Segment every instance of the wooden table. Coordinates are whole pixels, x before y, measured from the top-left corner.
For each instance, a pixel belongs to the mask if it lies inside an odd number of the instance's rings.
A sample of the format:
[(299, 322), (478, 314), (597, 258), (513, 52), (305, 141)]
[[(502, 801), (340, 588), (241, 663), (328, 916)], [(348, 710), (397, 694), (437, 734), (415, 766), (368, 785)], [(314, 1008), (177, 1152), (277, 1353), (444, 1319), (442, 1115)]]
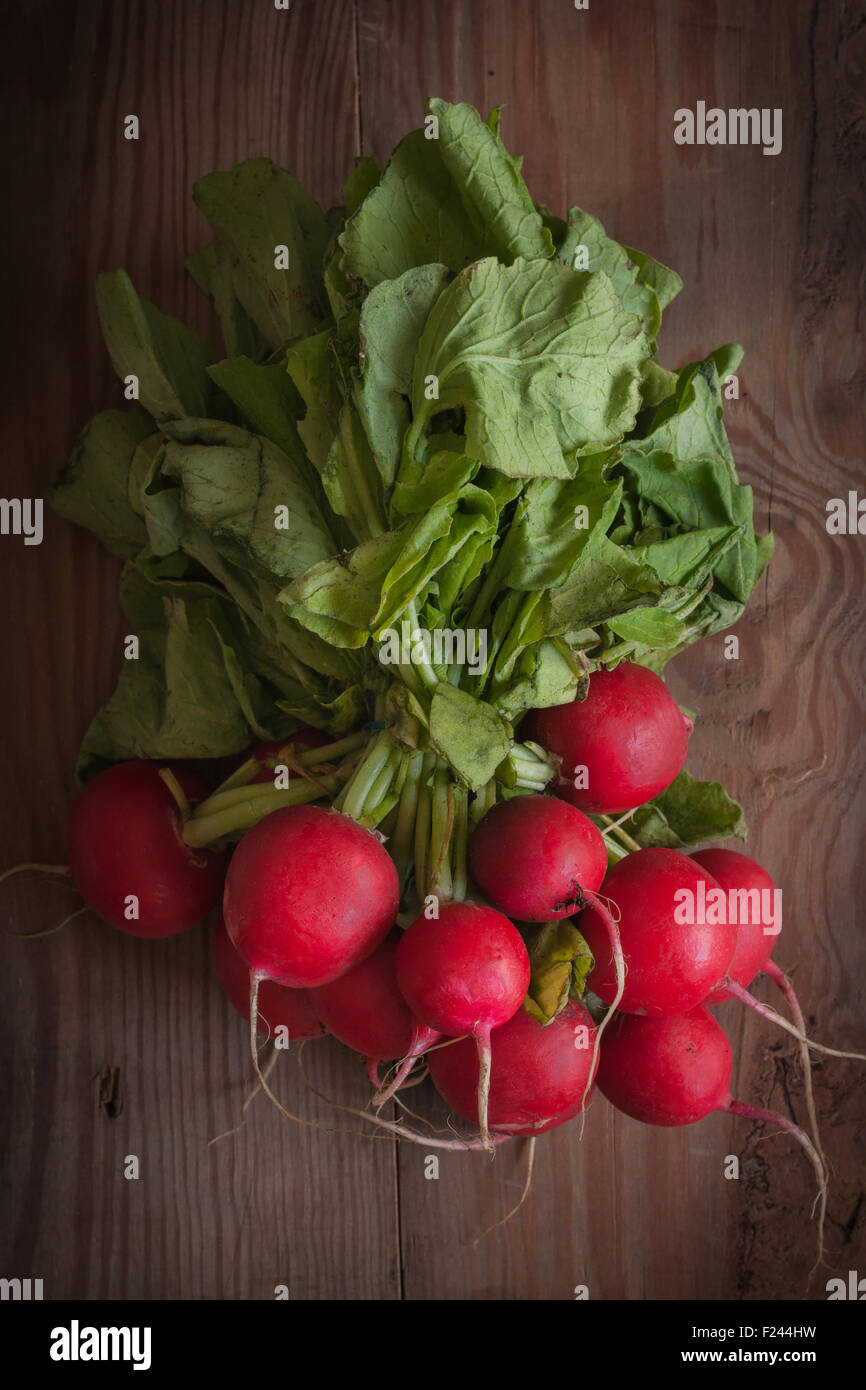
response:
[[(12, 172), (5, 317), (4, 488), (9, 496), (45, 495), (79, 428), (98, 410), (124, 404), (99, 336), (91, 286), (97, 270), (125, 265), (141, 293), (216, 340), (210, 309), (183, 269), (182, 256), (209, 238), (189, 191), (200, 174), (263, 153), (296, 173), (327, 208), (358, 153), (385, 158), (402, 133), (421, 123), (426, 95), (504, 106), (503, 129), (536, 197), (560, 212), (574, 201), (598, 214), (612, 233), (678, 268), (687, 288), (666, 316), (661, 359), (671, 367), (735, 338), (747, 349), (728, 424), (743, 479), (755, 487), (758, 518), (776, 531), (777, 556), (739, 629), (740, 659), (726, 660), (722, 635), (692, 650), (670, 673), (677, 698), (701, 712), (689, 762), (696, 775), (719, 777), (746, 804), (753, 851), (783, 885), (786, 926), (777, 956), (794, 973), (814, 1034), (843, 1048), (862, 1047), (866, 939), (858, 918), (866, 884), (863, 848), (864, 538), (827, 535), (825, 501), (863, 487), (863, 80), (866, 22), (862, 4), (761, 0), (621, 0), (579, 11), (567, 0), (293, 0), (287, 13), (265, 0), (46, 0), (5, 6), (7, 77), (3, 122)], [(649, 1130), (594, 1101), (582, 1143), (573, 1124), (540, 1141), (533, 1193), (517, 1219), (474, 1246), (473, 1237), (506, 1212), (520, 1191), (526, 1152), (516, 1143), (496, 1157), (441, 1155), (437, 1180), (425, 1175), (425, 1149), (286, 1124), (259, 1096), (241, 1133), (207, 1146), (235, 1122), (250, 1081), (244, 1028), (215, 982), (204, 928), (157, 946), (122, 937), (87, 915), (54, 939), (2, 942), (3, 1107), (6, 1113), (0, 1275), (44, 1278), (46, 1298), (270, 1299), (281, 1284), (297, 1299), (571, 1299), (582, 1284), (593, 1299), (802, 1297), (813, 1254), (812, 1173), (788, 1139), (720, 1115), (686, 1131)], [(63, 861), (75, 749), (90, 716), (110, 692), (121, 657), (116, 563), (87, 535), (48, 514), (42, 546), (2, 536), (6, 861)], [(812, 1288), (819, 1299), (829, 1276), (864, 1268), (863, 1075), (856, 1063), (816, 1060), (816, 1094), (833, 1175), (826, 1267)], [(721, 1015), (735, 1048), (735, 1095), (805, 1119), (796, 1044), (732, 1004)], [(697, 104), (783, 108), (783, 150), (675, 145), (673, 112)], [(70, 908), (68, 889), (18, 880), (2, 885), (2, 922), (18, 930), (48, 926)], [(366, 1083), (353, 1057), (328, 1040), (306, 1050), (311, 1082), (338, 1100), (362, 1102)], [(281, 1094), (300, 1116), (328, 1127), (346, 1120), (305, 1090), (290, 1055), (273, 1074)], [(100, 1075), (118, 1069), (120, 1103), (100, 1105)], [(125, 115), (139, 115), (140, 140), (122, 138)], [(740, 1156), (740, 1180), (724, 1179), (725, 1155)], [(137, 1181), (123, 1176), (129, 1154), (141, 1162)]]

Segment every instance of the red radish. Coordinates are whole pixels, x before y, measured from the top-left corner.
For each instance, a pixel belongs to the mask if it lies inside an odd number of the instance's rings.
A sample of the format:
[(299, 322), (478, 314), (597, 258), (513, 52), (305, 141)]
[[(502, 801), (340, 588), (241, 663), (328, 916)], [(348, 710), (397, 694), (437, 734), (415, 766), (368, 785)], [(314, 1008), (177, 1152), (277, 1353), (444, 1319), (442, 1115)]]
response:
[[(382, 1104), (402, 1081), (416, 1059), (440, 1038), (441, 1034), (419, 1022), (413, 1015), (400, 992), (397, 982), (396, 959), (400, 933), (391, 933), (372, 955), (334, 980), (311, 991), (310, 1000), (327, 1029), (341, 1042), (374, 1063), (399, 1058), (405, 1060), (388, 1092), (377, 1095), (377, 1103)], [(377, 1075), (376, 1088), (380, 1091)]]
[(400, 888), (395, 865), (377, 838), (349, 817), (336, 811), (310, 805), (278, 808), (245, 833), (233, 855), (225, 882), (224, 911), (228, 933), (250, 968), (252, 982), (268, 979), (293, 988), (314, 987), (335, 979), (371, 954), (393, 926), (399, 904)]
[[(522, 1007), (491, 1034), (492, 1068), (488, 1105), (489, 1129), (514, 1135), (536, 1135), (563, 1124), (578, 1114), (594, 1073), (592, 1062), (595, 1026), (590, 1015), (578, 1001), (570, 999), (556, 1017), (544, 1027)], [(471, 1120), (477, 1108), (479, 1069), (477, 1049), (469, 1038), (432, 1050), (428, 1059), (432, 1082), (454, 1112)]]
[(528, 989), (530, 974), (529, 956), (519, 932), (507, 918), (492, 908), (455, 900), (440, 907), (438, 918), (419, 917), (410, 927), (399, 944), (397, 954), (397, 982), (411, 1010), (422, 1022), (448, 1036), (471, 1034), (476, 1041), (480, 1071), (477, 1090), (477, 1112), (483, 1147), (490, 1148), (487, 1114), (491, 1059), (490, 1031), (506, 1023), (520, 1007)]
[[(266, 980), (260, 987), (258, 998), (258, 1030), (272, 1035), (277, 1027), (284, 1027), (292, 1041), (308, 1040), (324, 1036), (326, 1029), (315, 1010), (309, 991), (291, 989)], [(250, 1017), (249, 967), (235, 949), (221, 916), (215, 927), (211, 943), (213, 961), (224, 992), (239, 1014), (248, 1022)]]
[(263, 764), (248, 785), (261, 784), (273, 782), (276, 765), (284, 761), (284, 750), (291, 745), (305, 750), (323, 747), (334, 741), (333, 736), (311, 727), (304, 727), (283, 740), (258, 743), (246, 754), (244, 761), (254, 758)]
[(598, 1086), (610, 1103), (634, 1119), (656, 1126), (678, 1126), (694, 1123), (718, 1110), (780, 1127), (798, 1141), (812, 1162), (817, 1177), (821, 1207), (819, 1222), (819, 1261), (822, 1253), (823, 1220), (826, 1201), (826, 1176), (819, 1156), (806, 1133), (782, 1115), (733, 1100), (730, 1092), (732, 1057), (728, 1040), (713, 1015), (703, 1006), (681, 1015), (657, 1018), (619, 1014), (606, 1034), (598, 1074)]
[(198, 774), (178, 764), (131, 760), (109, 768), (91, 780), (73, 803), (69, 821), (69, 856), (71, 873), (85, 903), (113, 927), (138, 937), (160, 940), (196, 926), (218, 902), (225, 874), (225, 856), (206, 849), (192, 849), (181, 839), (182, 811), (160, 771), (165, 770), (183, 796), (193, 803), (209, 796), (209, 786)]
[(547, 795), (520, 795), (494, 805), (485, 815), (471, 836), (469, 847), (469, 869), (485, 897), (510, 918), (528, 922), (545, 922), (568, 916), (584, 907), (601, 885), (607, 870), (607, 851), (601, 833), (588, 817), (572, 806)]
[(521, 737), (536, 741), (561, 759), (561, 777), (555, 793), (585, 812), (610, 814), (629, 811), (658, 795), (677, 777), (685, 762), (693, 722), (683, 715), (661, 678), (645, 667), (624, 661), (612, 670), (601, 669), (591, 675), (587, 699), (529, 712), (521, 728)]
[(543, 922), (565, 917), (592, 904), (607, 936), (606, 949), (613, 962), (616, 983), (611, 1012), (595, 1034), (592, 1064), (594, 1070), (601, 1038), (609, 1018), (619, 1003), (626, 980), (618, 926), (598, 892), (607, 868), (607, 849), (599, 829), (577, 808), (547, 795), (520, 795), (494, 805), (485, 815), (470, 838), (469, 865), (482, 892), (498, 909), (519, 920)]
[[(625, 987), (618, 1008), (627, 1013), (661, 1016), (685, 1013), (699, 1005), (726, 973), (736, 947), (736, 927), (726, 922), (708, 923), (702, 904), (708, 893), (719, 886), (713, 877), (686, 855), (674, 850), (651, 848), (629, 854), (612, 868), (604, 884), (604, 895), (618, 921), (619, 934), (626, 965)], [(588, 981), (591, 988), (604, 1002), (613, 1003), (617, 986), (615, 963), (608, 948), (609, 930), (595, 907), (581, 914), (578, 925), (596, 960)]]
[[(732, 893), (738, 894), (735, 952), (726, 973), (746, 989), (758, 973), (764, 969), (777, 939), (774, 907), (776, 889), (772, 879), (760, 865), (745, 855), (723, 848), (712, 848), (693, 853), (691, 857), (715, 879), (726, 895), (730, 906)], [(733, 996), (721, 982), (713, 989), (704, 1002), (711, 1007)]]
[[(865, 1060), (862, 1054), (829, 1049), (807, 1037), (801, 1009), (790, 980), (769, 958), (781, 928), (781, 908), (774, 881), (757, 862), (737, 852), (720, 848), (712, 848), (692, 854), (692, 858), (716, 879), (724, 894), (728, 916), (734, 918), (737, 937), (734, 956), (724, 977), (703, 1001), (711, 1007), (735, 998), (792, 1034), (805, 1046), (829, 1055)], [(785, 995), (794, 1017), (793, 1025), (771, 1008), (754, 997), (747, 988), (761, 971), (770, 976)]]

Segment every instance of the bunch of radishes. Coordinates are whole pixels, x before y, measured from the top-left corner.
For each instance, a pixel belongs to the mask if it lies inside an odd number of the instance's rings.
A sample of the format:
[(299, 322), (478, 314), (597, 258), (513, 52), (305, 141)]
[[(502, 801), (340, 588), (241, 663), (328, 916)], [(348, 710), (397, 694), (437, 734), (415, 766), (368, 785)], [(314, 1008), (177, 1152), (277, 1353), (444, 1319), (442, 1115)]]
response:
[[(814, 1164), (824, 1209), (826, 1179), (807, 1072), (807, 1095), (813, 1138), (781, 1116), (739, 1103), (730, 1094), (732, 1059), (728, 1041), (709, 1009), (736, 995), (797, 1036), (807, 1066), (809, 1042), (791, 984), (770, 959), (779, 924), (758, 910), (743, 922), (678, 911), (687, 893), (702, 902), (739, 892), (765, 904), (775, 885), (762, 868), (742, 854), (717, 847), (691, 855), (664, 848), (624, 848), (611, 815), (630, 811), (663, 792), (684, 766), (691, 726), (658, 676), (640, 665), (626, 662), (593, 673), (585, 700), (529, 713), (521, 730), (559, 769), (550, 793), (518, 792), (485, 808), (468, 839), (469, 883), (451, 898), (405, 887), (381, 836), (328, 804), (337, 785), (363, 760), (366, 733), (331, 743), (315, 730), (301, 730), (286, 746), (261, 745), (215, 794), (187, 768), (144, 762), (120, 764), (97, 776), (77, 798), (70, 821), (70, 870), (83, 898), (106, 922), (142, 937), (165, 937), (194, 926), (223, 900), (213, 939), (214, 961), (226, 994), (250, 1023), (251, 1054), (260, 1083), (278, 1105), (259, 1066), (256, 1032), (281, 1030), (295, 1042), (329, 1033), (365, 1058), (375, 1094), (363, 1117), (407, 1139), (421, 1137), (380, 1113), (423, 1055), (434, 1085), (453, 1111), (478, 1125), (478, 1138), (422, 1141), (452, 1147), (485, 1147), (514, 1135), (537, 1135), (583, 1113), (593, 1081), (616, 1108), (651, 1125), (688, 1125), (719, 1109), (775, 1123), (796, 1136)], [(587, 982), (593, 1012), (572, 995), (546, 1024), (523, 1007), (530, 981), (527, 927), (573, 916), (595, 960)], [(762, 969), (782, 987), (792, 1008), (792, 1024), (752, 998), (747, 987)], [(231, 849), (219, 835), (222, 816), (252, 807), (250, 826)], [(295, 773), (295, 805), (269, 789), (289, 761)], [(201, 843), (210, 822), (217, 848)], [(386, 1062), (396, 1069), (383, 1080), (379, 1068)]]

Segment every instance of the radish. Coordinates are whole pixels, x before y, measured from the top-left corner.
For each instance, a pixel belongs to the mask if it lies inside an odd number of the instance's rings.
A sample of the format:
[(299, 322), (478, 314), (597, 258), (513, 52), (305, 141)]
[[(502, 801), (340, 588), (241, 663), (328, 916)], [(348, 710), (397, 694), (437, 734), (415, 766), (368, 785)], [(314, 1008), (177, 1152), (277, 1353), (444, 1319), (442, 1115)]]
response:
[(660, 1018), (619, 1014), (605, 1036), (598, 1073), (598, 1087), (613, 1106), (633, 1118), (650, 1125), (677, 1126), (694, 1123), (719, 1110), (767, 1124), (775, 1124), (796, 1139), (811, 1160), (818, 1182), (820, 1204), (818, 1261), (823, 1250), (823, 1224), (827, 1184), (823, 1163), (806, 1133), (794, 1123), (777, 1113), (734, 1100), (730, 1093), (732, 1058), (729, 1042), (714, 1016), (703, 1005), (685, 1014)]
[(472, 834), (469, 845), (469, 869), (482, 892), (491, 903), (510, 918), (528, 922), (545, 922), (568, 916), (587, 905), (601, 885), (607, 869), (607, 850), (600, 831), (582, 812), (564, 802), (541, 794), (517, 796), (492, 806)]
[(310, 805), (285, 807), (269, 814), (246, 833), (233, 854), (226, 880), (224, 900), (225, 922), (233, 943), (248, 965), (253, 983), (268, 979), (293, 988), (314, 987), (334, 979), (371, 954), (393, 926), (399, 904), (400, 889), (395, 865), (376, 837), (342, 813)]
[[(725, 895), (729, 916), (736, 915), (736, 944), (734, 956), (724, 977), (703, 1001), (713, 1007), (733, 997), (795, 1036), (804, 1046), (829, 1055), (866, 1061), (863, 1054), (830, 1049), (808, 1038), (800, 1005), (790, 979), (769, 957), (782, 927), (776, 909), (776, 887), (768, 873), (755, 861), (737, 852), (720, 848), (709, 848), (690, 856), (716, 879)], [(784, 994), (794, 1017), (794, 1025), (752, 995), (747, 988), (761, 971), (770, 976)], [(808, 1055), (804, 1057), (808, 1071)]]
[[(570, 998), (562, 1010), (545, 1026), (520, 1007), (508, 1022), (494, 1029), (491, 1035), (492, 1070), (488, 1103), (488, 1122), (490, 1130), (515, 1135), (536, 1135), (563, 1124), (578, 1114), (596, 1069), (591, 1062), (596, 1028), (590, 1015), (578, 1001)], [(469, 1038), (432, 1050), (428, 1062), (432, 1083), (454, 1112), (471, 1120), (477, 1108), (479, 1065), (477, 1050)]]
[(334, 741), (331, 735), (310, 727), (303, 727), (284, 740), (259, 743), (250, 749), (244, 760), (253, 759), (262, 764), (258, 771), (250, 780), (248, 785), (273, 783), (276, 765), (285, 762), (286, 752), (294, 747), (307, 750), (326, 746)]
[[(758, 893), (757, 912), (748, 911), (746, 920), (738, 921), (734, 954), (726, 973), (732, 980), (747, 988), (758, 973), (764, 969), (777, 939), (778, 932), (765, 930), (765, 926), (773, 928), (772, 913), (768, 916), (766, 908), (774, 903), (775, 885), (769, 874), (755, 861), (740, 853), (722, 848), (711, 848), (689, 855), (713, 877), (725, 893), (729, 903), (731, 892)], [(722, 981), (710, 993), (704, 1002), (710, 1006), (715, 1006), (734, 996)]]
[(191, 849), (182, 838), (182, 818), (190, 803), (206, 798), (210, 789), (199, 775), (178, 764), (132, 761), (118, 764), (97, 775), (76, 798), (69, 817), (69, 869), (85, 903), (113, 927), (138, 937), (157, 939), (173, 936), (198, 924), (218, 902), (225, 874), (225, 856), (206, 849)]
[[(607, 867), (607, 850), (601, 833), (583, 812), (565, 802), (545, 795), (522, 795), (494, 805), (484, 816), (470, 839), (469, 864), (481, 891), (497, 908), (518, 920), (544, 922), (563, 918), (592, 904), (606, 934), (605, 952), (613, 960), (616, 983), (610, 1012), (595, 1034), (592, 1063), (594, 1073), (599, 1045), (609, 1017), (619, 1004), (625, 984), (625, 970), (617, 923), (598, 893)], [(590, 1086), (588, 1078), (584, 1102)]]
[[(400, 1085), (418, 1057), (440, 1038), (441, 1034), (421, 1023), (413, 1016), (398, 987), (396, 961), (400, 933), (391, 933), (372, 955), (334, 980), (311, 991), (309, 998), (323, 1024), (340, 1042), (366, 1057), (370, 1077), (375, 1079), (378, 1106), (383, 1104)], [(396, 1058), (403, 1059), (397, 1075), (385, 1092), (380, 1089), (375, 1063)]]
[[(613, 867), (605, 880), (604, 893), (618, 919), (619, 935), (626, 966), (626, 977), (618, 1008), (627, 1013), (660, 1016), (686, 1013), (702, 1003), (728, 970), (736, 945), (736, 927), (726, 922), (708, 923), (701, 909), (702, 896), (719, 887), (714, 878), (685, 854), (669, 849), (649, 848), (628, 855)], [(613, 1003), (617, 990), (616, 962), (608, 949), (609, 931), (597, 908), (589, 908), (579, 918), (579, 928), (596, 960), (588, 980), (590, 988), (605, 1002)], [(684, 920), (689, 914), (682, 904), (690, 899), (694, 903), (693, 921)]]
[(506, 1023), (520, 1008), (529, 986), (530, 968), (528, 953), (519, 932), (507, 918), (492, 908), (455, 900), (439, 908), (438, 918), (419, 917), (407, 930), (397, 949), (397, 980), (411, 1011), (425, 1024), (451, 1037), (470, 1033), (475, 1040), (478, 1054), (477, 1112), (482, 1144), (491, 1150), (487, 1115), (491, 1060), (491, 1030)]
[(622, 662), (613, 670), (600, 669), (591, 675), (587, 699), (529, 712), (521, 728), (521, 738), (536, 741), (561, 759), (561, 777), (555, 793), (586, 813), (607, 814), (629, 811), (658, 795), (677, 777), (685, 762), (693, 722), (682, 714), (661, 677), (646, 668), (630, 662)]
[[(315, 1009), (309, 992), (285, 987), (266, 980), (261, 985), (258, 998), (258, 1029), (272, 1035), (277, 1027), (285, 1027), (291, 1041), (309, 1040), (323, 1036), (326, 1030)], [(235, 948), (221, 916), (216, 924), (211, 942), (212, 958), (223, 990), (239, 1014), (249, 1023), (249, 972), (246, 964)]]

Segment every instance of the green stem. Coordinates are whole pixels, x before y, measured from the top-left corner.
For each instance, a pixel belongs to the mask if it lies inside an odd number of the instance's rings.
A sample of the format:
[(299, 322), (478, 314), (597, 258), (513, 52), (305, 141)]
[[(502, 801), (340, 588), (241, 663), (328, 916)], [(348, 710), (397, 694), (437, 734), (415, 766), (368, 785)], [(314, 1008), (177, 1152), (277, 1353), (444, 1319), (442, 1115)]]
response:
[(206, 816), (193, 818), (186, 822), (182, 832), (184, 841), (195, 848), (203, 847), (230, 834), (249, 829), (274, 811), (285, 807), (307, 804), (337, 792), (340, 783), (339, 774), (335, 773), (323, 779), (319, 785), (303, 781), (286, 790), (278, 790), (265, 786), (261, 789), (267, 794), (254, 796), (226, 807)]
[(468, 793), (465, 787), (455, 784), (454, 789), (455, 804), (454, 825), (452, 840), (452, 898), (457, 901), (465, 901), (467, 890), (467, 854), (468, 832)]
[(642, 848), (618, 823), (613, 821), (609, 816), (604, 815), (600, 815), (599, 818), (607, 827), (610, 832), (618, 837), (630, 852), (639, 852)]
[(382, 731), (375, 736), (354, 775), (342, 803), (342, 810), (357, 820), (361, 816), (367, 796), (386, 764), (394, 745), (386, 731)]
[(401, 754), (399, 748), (393, 746), (390, 752), (384, 766), (368, 792), (361, 810), (361, 816), (379, 806), (393, 785), (399, 769)]
[(479, 789), (469, 808), (469, 825), (473, 830), (496, 801), (497, 797), (497, 786), (495, 777)]
[[(322, 763), (339, 761), (345, 754), (365, 745), (369, 740), (369, 732), (359, 731), (320, 748), (306, 750), (298, 754), (295, 759), (298, 766), (311, 767)], [(248, 786), (252, 779), (263, 765), (259, 759), (249, 758), (215, 789), (208, 801), (227, 792)], [(292, 744), (292, 735), (281, 746), (289, 748)]]
[(400, 876), (401, 885), (405, 888), (412, 859), (412, 842), (419, 799), (420, 781), (424, 760), (424, 754), (417, 750), (405, 759), (406, 773), (400, 800), (396, 825), (391, 846), (391, 852)]
[(430, 867), (429, 858), (430, 854), (431, 810), (432, 797), (428, 783), (435, 761), (435, 754), (425, 754), (421, 771), (414, 840), (415, 880), (416, 894), (422, 906), (429, 889), (428, 878)]
[(159, 775), (169, 790), (175, 802), (183, 820), (189, 819), (190, 813), (190, 803), (175, 775), (169, 767), (164, 767), (159, 770)]
[(213, 792), (212, 796), (220, 795), (227, 791), (248, 785), (261, 767), (259, 760), (251, 757), (236, 768), (234, 772), (221, 783)]
[(447, 768), (440, 763), (437, 767), (434, 776), (433, 792), (431, 808), (431, 828), (429, 854), (429, 873), (431, 890), (441, 899), (448, 900), (451, 896), (451, 867), (449, 853), (450, 843), (453, 830), (454, 808), (451, 778)]
[(385, 529), (369, 488), (364, 468), (359, 458), (352, 433), (352, 419), (350, 407), (346, 405), (341, 413), (340, 426), (340, 438), (346, 463), (371, 537), (383, 535)]

